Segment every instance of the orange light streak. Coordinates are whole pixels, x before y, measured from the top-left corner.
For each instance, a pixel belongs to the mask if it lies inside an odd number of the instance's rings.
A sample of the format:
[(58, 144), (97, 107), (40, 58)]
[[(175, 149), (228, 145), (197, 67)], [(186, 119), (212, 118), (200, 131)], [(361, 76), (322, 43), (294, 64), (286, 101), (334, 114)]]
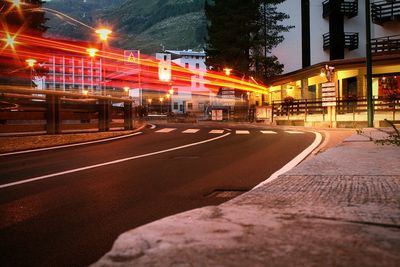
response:
[[(100, 51), (96, 48), (88, 49), (89, 44), (84, 45), (77, 42), (72, 43), (67, 41), (46, 39), (40, 37), (20, 34), (18, 37), (18, 55), (24, 59), (31, 58), (36, 58), (38, 62), (47, 61), (53, 54), (62, 55), (70, 55), (78, 57), (88, 57), (88, 52), (92, 55), (99, 59), (108, 59), (102, 61), (106, 77), (117, 72), (122, 74), (119, 82), (115, 81), (107, 84), (119, 84), (122, 89), (127, 83), (138, 85), (138, 74), (140, 68), (142, 88), (149, 88), (166, 92), (173, 86), (177, 87), (181, 86), (190, 87), (192, 83), (192, 76), (199, 75), (205, 78), (197, 80), (197, 82), (204, 85), (206, 90), (213, 92), (217, 92), (221, 87), (225, 87), (263, 94), (268, 94), (268, 88), (259, 84), (242, 80), (234, 76), (228, 76), (223, 73), (208, 71), (205, 72), (189, 70), (174, 64), (171, 67), (172, 76), (170, 84), (159, 80), (158, 73), (158, 68), (159, 62), (154, 58), (142, 54), (141, 62), (132, 67), (132, 65), (125, 65), (123, 50), (117, 49), (110, 47), (105, 51)], [(6, 42), (6, 46), (14, 46), (15, 41), (13, 35), (0, 30), (3, 35), (13, 39), (13, 42), (6, 38), (1, 39)], [(1, 56), (13, 57), (12, 53), (6, 51)], [(197, 94), (198, 90), (191, 90)], [(1, 57), (0, 60), (5, 60)]]

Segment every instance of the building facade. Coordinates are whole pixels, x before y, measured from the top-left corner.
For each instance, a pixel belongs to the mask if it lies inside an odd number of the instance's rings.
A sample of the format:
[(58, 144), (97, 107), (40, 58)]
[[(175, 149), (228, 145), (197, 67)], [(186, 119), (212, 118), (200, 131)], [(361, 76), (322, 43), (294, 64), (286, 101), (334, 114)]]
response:
[[(273, 51), (280, 61), (286, 66), (284, 74), (270, 81), (268, 103), (275, 103), (289, 99), (293, 99), (297, 101), (324, 101), (324, 85), (328, 82), (334, 83), (336, 101), (353, 101), (352, 120), (366, 121), (366, 111), (361, 109), (367, 96), (366, 59), (366, 14), (365, 1), (349, 0), (335, 0), (315, 1), (303, 0), (301, 1), (287, 1), (280, 6), (280, 10), (290, 15), (291, 19), (286, 23), (297, 26), (285, 35), (285, 41)], [(371, 23), (372, 83), (372, 93), (376, 108), (400, 97), (400, 1), (371, 1), (370, 11)], [(386, 118), (396, 121), (397, 102), (390, 106), (386, 106), (386, 110), (395, 107), (389, 115), (377, 112), (380, 121)], [(332, 70), (331, 77), (327, 78), (327, 68)], [(344, 117), (338, 119), (349, 120)], [(311, 116), (306, 119), (310, 120)]]

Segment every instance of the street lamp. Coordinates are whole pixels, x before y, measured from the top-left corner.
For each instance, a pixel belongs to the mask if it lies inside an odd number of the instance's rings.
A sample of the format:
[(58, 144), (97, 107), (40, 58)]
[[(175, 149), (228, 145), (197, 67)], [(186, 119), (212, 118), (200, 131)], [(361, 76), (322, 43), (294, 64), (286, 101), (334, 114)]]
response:
[(129, 93), (130, 87), (126, 86), (124, 86), (123, 89), (127, 96), (129, 96)]
[(226, 76), (230, 76), (230, 75), (232, 71), (232, 69), (230, 68), (224, 68), (223, 71), (224, 71)]
[(33, 87), (33, 70), (34, 66), (37, 61), (38, 60), (32, 59), (26, 59), (26, 64), (27, 62), (29, 69), (30, 67), (30, 84), (32, 90)]
[[(100, 40), (101, 40), (101, 51), (104, 52), (104, 42), (106, 42), (109, 36), (112, 32), (110, 29), (104, 28), (100, 28), (95, 31), (98, 35)], [(105, 66), (105, 56), (104, 58), (103, 56), (104, 60), (100, 59), (101, 73), (100, 71), (102, 78), (101, 76), (101, 80), (105, 81), (103, 83), (103, 88), (102, 93), (105, 94), (106, 87), (105, 84), (106, 77), (105, 76), (105, 70), (103, 66), (104, 64)]]
[(159, 100), (161, 104), (161, 115), (163, 112), (163, 104), (164, 98), (162, 97), (160, 97)]
[(86, 50), (91, 58), (93, 58), (97, 55), (96, 54), (99, 50), (95, 48), (90, 48), (86, 49)]
[(104, 28), (99, 28), (101, 29), (97, 29), (95, 32), (98, 34), (101, 41), (107, 41), (108, 37), (112, 32), (110, 29)]

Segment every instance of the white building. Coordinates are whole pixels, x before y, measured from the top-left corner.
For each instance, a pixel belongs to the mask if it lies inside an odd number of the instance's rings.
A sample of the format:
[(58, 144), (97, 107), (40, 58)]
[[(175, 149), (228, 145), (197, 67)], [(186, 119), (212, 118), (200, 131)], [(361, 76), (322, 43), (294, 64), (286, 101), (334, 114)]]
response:
[[(174, 73), (172, 76), (189, 76), (191, 81), (189, 84), (185, 85), (174, 84), (174, 79), (171, 85), (174, 93), (171, 99), (171, 108), (172, 112), (177, 113), (195, 112), (195, 113), (204, 111), (206, 106), (210, 104), (210, 90), (205, 85), (204, 73), (207, 71), (205, 63), (205, 57), (206, 55), (204, 51), (199, 51), (185, 50), (181, 51), (173, 50), (167, 50), (163, 53), (157, 53), (157, 59), (166, 62), (171, 61), (170, 65), (177, 65), (185, 69), (185, 73), (179, 71), (173, 68), (172, 73)], [(165, 67), (168, 64), (161, 63), (160, 66), (164, 66), (159, 69), (160, 79), (167, 71)], [(176, 77), (178, 81), (180, 77)]]
[[(291, 0), (287, 0), (278, 6), (278, 10), (289, 15), (290, 19), (284, 21), (282, 24), (296, 26), (288, 32), (283, 34), (285, 41), (272, 51), (285, 66), (284, 73), (288, 73), (306, 67), (331, 60), (340, 59), (365, 58), (366, 50), (365, 3), (365, 1), (351, 0), (303, 0), (299, 1)], [(381, 38), (386, 38), (395, 36), (400, 34), (400, 24), (395, 18), (400, 16), (400, 1), (396, 0), (388, 1), (372, 1), (371, 8), (372, 13), (371, 36), (373, 43)], [(339, 12), (335, 13), (334, 8), (336, 4), (341, 5)]]

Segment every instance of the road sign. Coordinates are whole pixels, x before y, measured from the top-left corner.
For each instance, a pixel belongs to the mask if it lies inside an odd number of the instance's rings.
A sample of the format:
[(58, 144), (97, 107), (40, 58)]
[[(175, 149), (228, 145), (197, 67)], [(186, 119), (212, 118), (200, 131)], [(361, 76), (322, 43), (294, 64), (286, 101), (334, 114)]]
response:
[(135, 65), (140, 64), (140, 50), (124, 50), (124, 63), (127, 65)]
[(325, 106), (336, 106), (336, 87), (335, 83), (329, 82), (330, 83), (326, 83), (322, 84), (322, 105)]

